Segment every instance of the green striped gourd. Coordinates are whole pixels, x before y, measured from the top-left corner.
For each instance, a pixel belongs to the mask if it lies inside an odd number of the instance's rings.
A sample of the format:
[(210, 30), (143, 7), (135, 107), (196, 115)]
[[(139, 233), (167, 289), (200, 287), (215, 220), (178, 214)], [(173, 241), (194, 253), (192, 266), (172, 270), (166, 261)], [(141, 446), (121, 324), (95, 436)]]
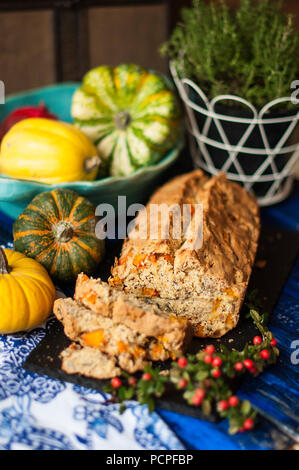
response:
[(181, 118), (179, 105), (171, 86), (163, 76), (132, 64), (124, 64), (117, 67), (100, 66), (89, 71), (85, 76), (81, 87), (74, 93), (71, 111), (75, 123), (95, 144), (104, 163), (106, 170), (112, 175), (121, 176), (130, 174), (139, 168), (156, 163), (175, 145), (178, 140), (181, 128)]

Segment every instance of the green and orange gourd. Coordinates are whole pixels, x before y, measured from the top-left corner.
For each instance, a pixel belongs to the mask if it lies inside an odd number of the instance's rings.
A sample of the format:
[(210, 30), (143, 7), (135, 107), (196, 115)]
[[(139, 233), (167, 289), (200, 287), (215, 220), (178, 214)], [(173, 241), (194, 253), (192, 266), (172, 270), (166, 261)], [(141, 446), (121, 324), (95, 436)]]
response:
[(63, 282), (73, 280), (81, 271), (87, 274), (94, 272), (104, 255), (104, 241), (97, 238), (95, 232), (96, 223), (95, 208), (91, 202), (69, 189), (57, 189), (42, 193), (36, 196), (14, 223), (13, 227), (14, 249), (36, 260), (46, 268), (52, 278)]

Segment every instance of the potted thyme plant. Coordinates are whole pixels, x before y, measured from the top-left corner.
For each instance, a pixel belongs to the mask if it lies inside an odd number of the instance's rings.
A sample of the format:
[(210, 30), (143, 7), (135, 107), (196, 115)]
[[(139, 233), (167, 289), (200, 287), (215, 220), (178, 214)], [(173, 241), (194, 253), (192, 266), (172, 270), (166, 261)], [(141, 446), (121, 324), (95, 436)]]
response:
[(282, 3), (269, 0), (240, 0), (239, 9), (231, 10), (225, 0), (216, 0), (207, 4), (202, 0), (193, 0), (193, 7), (182, 10), (182, 21), (177, 24), (168, 42), (162, 46), (161, 53), (168, 56), (171, 62), (175, 80), (189, 116), (189, 130), (194, 139), (192, 150), (195, 164), (214, 174), (221, 170), (225, 170), (230, 178), (243, 183), (249, 189), (253, 190), (264, 205), (282, 200), (290, 191), (296, 161), (299, 156), (299, 140), (295, 133), (299, 116), (298, 104), (291, 101), (291, 85), (299, 76), (299, 33), (294, 29), (292, 16), (282, 12)]

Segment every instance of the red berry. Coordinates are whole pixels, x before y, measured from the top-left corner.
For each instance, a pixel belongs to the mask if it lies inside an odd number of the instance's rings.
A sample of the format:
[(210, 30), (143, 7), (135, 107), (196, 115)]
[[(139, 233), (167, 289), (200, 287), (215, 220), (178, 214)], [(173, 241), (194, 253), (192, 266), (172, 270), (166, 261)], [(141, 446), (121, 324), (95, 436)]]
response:
[(259, 336), (255, 336), (253, 339), (253, 344), (254, 344), (258, 345), (262, 343), (262, 338)]
[(178, 384), (178, 387), (181, 388), (185, 388), (187, 384), (187, 381), (185, 379), (181, 379)]
[(240, 433), (243, 433), (245, 431), (244, 427), (240, 427), (239, 430)]
[(269, 351), (265, 349), (260, 352), (260, 356), (265, 360), (269, 359), (270, 355)]
[(239, 362), (235, 363), (235, 368), (237, 371), (241, 371), (243, 369), (243, 365), (242, 362)]
[(206, 393), (204, 389), (202, 388), (198, 388), (197, 390), (196, 388), (195, 395), (200, 397), (203, 398), (205, 397)]
[(114, 377), (113, 379), (112, 377), (111, 384), (113, 388), (117, 388), (121, 386), (122, 384), (121, 380), (117, 377)]
[(128, 379), (128, 383), (130, 386), (134, 386), (136, 384), (137, 380), (135, 377), (131, 377)]
[(254, 365), (253, 361), (250, 359), (245, 359), (243, 362), (244, 366), (248, 369), (251, 369)]
[(224, 411), (228, 409), (229, 406), (227, 401), (226, 400), (222, 400), (218, 402), (218, 408), (221, 410), (219, 411)]
[(213, 368), (211, 372), (213, 377), (217, 378), (221, 376), (221, 370), (218, 368)]
[(228, 400), (229, 405), (232, 407), (234, 407), (238, 405), (239, 404), (239, 400), (237, 396), (232, 395)]
[(220, 367), (222, 363), (222, 359), (218, 356), (217, 356), (213, 358), (212, 362), (212, 366), (215, 367)]
[(215, 347), (212, 345), (208, 345), (207, 347), (206, 345), (205, 352), (208, 354), (213, 354), (215, 350)]
[(270, 343), (272, 347), (276, 346), (277, 344), (277, 340), (274, 338), (273, 338)]
[(249, 370), (251, 374), (255, 374), (257, 371), (257, 370), (256, 366), (254, 366), (249, 369)]
[(184, 357), (180, 357), (177, 361), (177, 362), (179, 366), (179, 367), (184, 368), (187, 366), (188, 362), (186, 358)]
[(208, 364), (210, 364), (212, 361), (212, 356), (210, 354), (206, 354), (204, 357), (204, 362)]
[(146, 372), (142, 375), (142, 379), (145, 381), (148, 381), (152, 379), (152, 378), (151, 374), (150, 374)]
[(253, 419), (249, 418), (247, 418), (244, 422), (243, 424), (244, 430), (248, 431), (252, 429), (253, 429), (254, 425), (254, 423)]
[(192, 399), (192, 403), (197, 406), (199, 406), (201, 404), (202, 400), (203, 399), (199, 396), (195, 394)]

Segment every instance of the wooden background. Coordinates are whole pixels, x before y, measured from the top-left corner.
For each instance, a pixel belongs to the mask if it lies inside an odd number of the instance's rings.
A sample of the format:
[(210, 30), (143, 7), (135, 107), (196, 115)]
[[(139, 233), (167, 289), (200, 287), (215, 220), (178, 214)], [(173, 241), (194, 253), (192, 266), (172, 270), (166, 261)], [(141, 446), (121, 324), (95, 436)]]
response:
[[(119, 0), (89, 2), (92, 6), (82, 9), (78, 15), (66, 8), (61, 12), (56, 9), (57, 2), (38, 0), (43, 9), (34, 9), (36, 2), (28, 0), (10, 1), (0, 1), (0, 79), (4, 81), (6, 88), (6, 94), (49, 84), (63, 80), (80, 80), (89, 67), (104, 64), (116, 65), (122, 62), (133, 62), (165, 72), (168, 70), (167, 62), (159, 56), (158, 46), (165, 41), (178, 18), (181, 7), (190, 4), (192, 0), (139, 1), (128, 2)], [(285, 8), (288, 12), (297, 13), (296, 23), (299, 29), (299, 0), (285, 0)], [(229, 0), (234, 7), (239, 0)], [(128, 6), (121, 6), (122, 3), (132, 3)], [(67, 0), (63, 3), (68, 4)]]

